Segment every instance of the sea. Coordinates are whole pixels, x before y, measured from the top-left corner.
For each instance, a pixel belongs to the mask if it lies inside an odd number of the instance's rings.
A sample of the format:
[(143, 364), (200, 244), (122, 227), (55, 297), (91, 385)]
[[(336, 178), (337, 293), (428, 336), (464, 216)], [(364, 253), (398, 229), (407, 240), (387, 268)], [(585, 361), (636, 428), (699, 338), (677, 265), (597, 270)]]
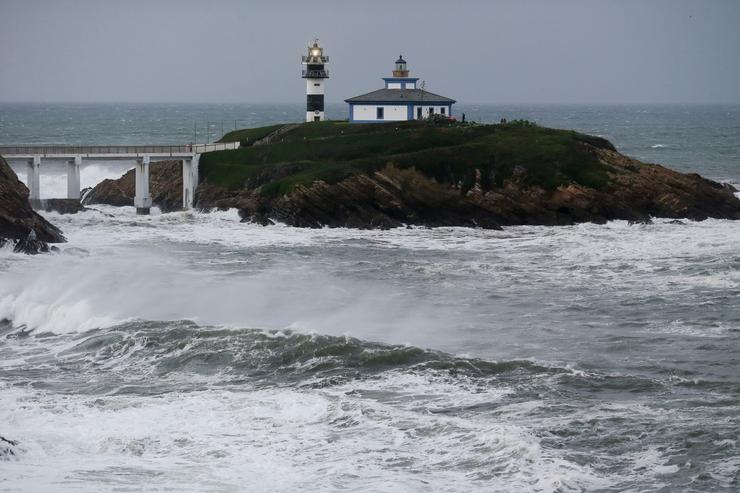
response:
[[(0, 458), (0, 491), (156, 491), (599, 492), (740, 491), (740, 220), (673, 221), (657, 218), (650, 224), (609, 223), (554, 227), (518, 226), (500, 230), (416, 227), (369, 231), (338, 228), (310, 229), (242, 223), (235, 210), (205, 213), (191, 211), (137, 216), (133, 208), (96, 206), (76, 215), (45, 214), (69, 239), (54, 255), (24, 256), (0, 248), (0, 435), (18, 443)], [(459, 105), (454, 116), (479, 123), (518, 119), (605, 136), (624, 154), (735, 185), (740, 184), (740, 106), (656, 105)], [(302, 120), (302, 104), (0, 104), (0, 143), (119, 144), (211, 142), (233, 128)], [(92, 163), (82, 166), (82, 186), (121, 175), (132, 163)], [(66, 186), (63, 170), (42, 164), (41, 196), (63, 196)], [(328, 117), (346, 118), (344, 105), (329, 104)]]

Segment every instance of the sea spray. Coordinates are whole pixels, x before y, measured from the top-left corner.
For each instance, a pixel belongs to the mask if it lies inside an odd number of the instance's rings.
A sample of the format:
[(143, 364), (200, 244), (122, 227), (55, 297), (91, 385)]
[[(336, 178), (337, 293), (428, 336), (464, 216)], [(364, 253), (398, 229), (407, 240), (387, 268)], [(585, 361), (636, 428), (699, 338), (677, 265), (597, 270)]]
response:
[(572, 227), (518, 227), (495, 231), (457, 228), (368, 231), (266, 227), (240, 222), (237, 212), (156, 214), (142, 219), (132, 208), (101, 207), (75, 215), (48, 214), (70, 238), (58, 254), (33, 258), (0, 251), (0, 329), (0, 417), (25, 449), (19, 459), (3, 463), (0, 477), (19, 487), (95, 491), (121, 485), (189, 491), (238, 489), (246, 485), (290, 491), (310, 489), (422, 490), (430, 486), (451, 491), (482, 489), (532, 491), (681, 488), (690, 483), (704, 490), (732, 487), (735, 450), (722, 440), (737, 435), (738, 391), (738, 309), (740, 224), (727, 221), (584, 224)]

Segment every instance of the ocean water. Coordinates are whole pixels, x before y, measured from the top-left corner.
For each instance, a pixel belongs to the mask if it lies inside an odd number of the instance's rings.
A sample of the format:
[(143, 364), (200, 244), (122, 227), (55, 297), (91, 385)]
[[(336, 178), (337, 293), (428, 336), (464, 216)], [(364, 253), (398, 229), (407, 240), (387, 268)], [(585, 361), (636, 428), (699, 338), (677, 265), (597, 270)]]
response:
[[(46, 214), (69, 238), (58, 254), (28, 257), (0, 249), (0, 436), (19, 441), (14, 456), (0, 457), (0, 491), (738, 491), (740, 479), (740, 222), (717, 220), (631, 225), (620, 221), (564, 227), (511, 227), (499, 232), (465, 228), (403, 228), (386, 231), (314, 230), (240, 223), (236, 211), (135, 215), (133, 208), (99, 207), (77, 215)], [(484, 121), (521, 117), (607, 136), (626, 154), (725, 181), (740, 183), (740, 109), (733, 107), (467, 107), (466, 118)], [(175, 105), (159, 106), (161, 123), (135, 116), (131, 126), (149, 125), (150, 132), (103, 125), (120, 113), (113, 104), (88, 107), (1, 105), (0, 142), (176, 142), (188, 136), (174, 122)], [(241, 105), (254, 113), (254, 125), (299, 118), (301, 106), (271, 106), (261, 110)], [(177, 111), (211, 118), (238, 113), (238, 107), (181, 105)], [(99, 164), (88, 175), (90, 181), (121, 171)], [(154, 115), (158, 111), (133, 105), (135, 114)], [(65, 119), (78, 124), (78, 132), (62, 130)]]

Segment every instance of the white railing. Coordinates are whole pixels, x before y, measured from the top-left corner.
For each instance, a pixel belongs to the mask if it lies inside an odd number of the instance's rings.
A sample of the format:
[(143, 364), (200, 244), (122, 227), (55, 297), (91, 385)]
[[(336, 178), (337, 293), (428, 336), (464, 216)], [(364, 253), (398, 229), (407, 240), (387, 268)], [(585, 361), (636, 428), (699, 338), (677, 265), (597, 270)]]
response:
[(228, 143), (196, 144), (178, 145), (121, 145), (97, 146), (39, 145), (0, 146), (0, 155), (6, 156), (21, 155), (38, 155), (42, 156), (57, 155), (98, 155), (133, 154), (139, 155), (148, 154), (168, 154), (172, 155), (191, 154), (199, 154), (207, 152), (235, 149), (239, 147), (239, 142), (230, 142)]
[(327, 70), (302, 70), (302, 78), (329, 78), (329, 71)]
[(302, 63), (311, 64), (329, 63), (329, 56), (308, 56), (304, 55), (303, 57), (302, 55)]

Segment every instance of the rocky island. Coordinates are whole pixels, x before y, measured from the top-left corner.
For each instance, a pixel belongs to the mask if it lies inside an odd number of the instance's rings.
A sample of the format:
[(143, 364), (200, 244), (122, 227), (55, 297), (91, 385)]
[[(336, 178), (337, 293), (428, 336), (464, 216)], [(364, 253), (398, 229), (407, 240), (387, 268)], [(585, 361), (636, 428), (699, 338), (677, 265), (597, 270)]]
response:
[[(507, 225), (564, 225), (620, 219), (643, 222), (655, 217), (699, 219), (714, 218), (740, 219), (740, 203), (733, 188), (692, 174), (683, 174), (658, 165), (644, 163), (619, 153), (608, 140), (575, 132), (547, 128), (525, 121), (491, 125), (465, 124), (444, 120), (369, 124), (352, 124), (334, 121), (281, 125), (235, 131), (225, 135), (222, 141), (241, 141), (240, 149), (206, 153), (200, 158), (200, 182), (195, 198), (198, 209), (237, 208), (243, 220), (267, 224), (278, 222), (301, 227), (324, 227), (389, 228), (403, 225), (500, 227)], [(152, 194), (154, 203), (169, 211), (180, 201), (182, 185), (174, 162), (152, 167)], [(86, 198), (86, 203), (130, 204), (133, 199), (133, 177), (130, 172), (119, 180), (109, 180), (97, 186)]]

